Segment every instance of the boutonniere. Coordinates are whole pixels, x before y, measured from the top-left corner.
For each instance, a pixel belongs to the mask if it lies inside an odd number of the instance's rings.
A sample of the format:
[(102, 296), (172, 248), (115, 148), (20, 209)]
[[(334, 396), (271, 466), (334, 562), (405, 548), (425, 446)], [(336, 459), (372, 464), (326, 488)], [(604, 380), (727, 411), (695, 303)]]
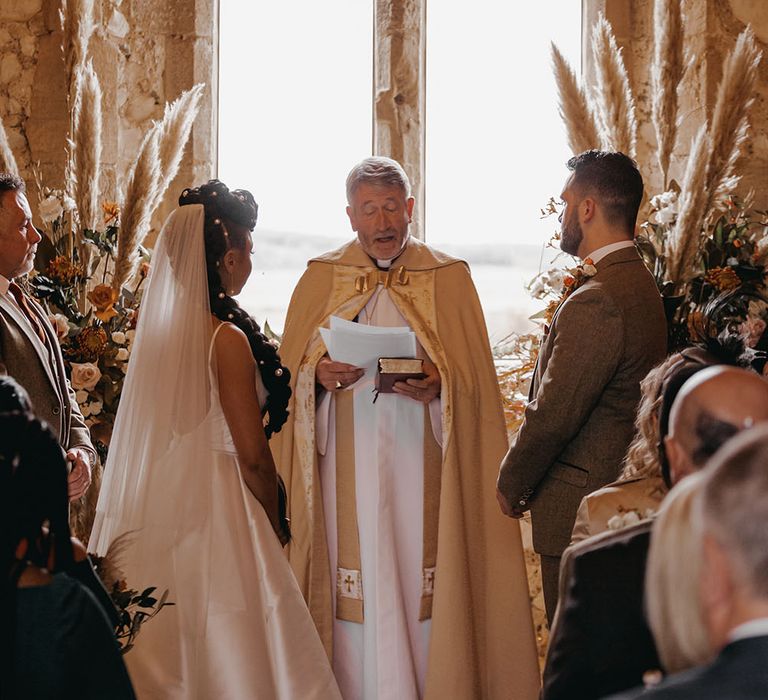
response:
[(597, 273), (597, 269), (594, 264), (591, 258), (586, 258), (583, 263), (568, 271), (569, 273), (563, 280), (562, 296), (560, 301), (563, 301), (587, 281)]
[(563, 284), (560, 297), (556, 300), (549, 303), (545, 311), (546, 329), (547, 329), (552, 320), (557, 309), (571, 294), (597, 273), (597, 269), (594, 264), (591, 258), (586, 258), (583, 263), (571, 269), (567, 269), (567, 273), (563, 279)]

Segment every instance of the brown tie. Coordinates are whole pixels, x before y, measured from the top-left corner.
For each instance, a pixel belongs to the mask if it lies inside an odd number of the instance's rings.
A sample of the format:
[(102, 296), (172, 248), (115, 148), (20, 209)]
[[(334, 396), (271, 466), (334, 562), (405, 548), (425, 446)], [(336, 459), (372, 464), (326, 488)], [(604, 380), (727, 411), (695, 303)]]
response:
[(31, 307), (27, 298), (23, 291), (14, 281), (9, 284), (9, 290), (25, 315), (28, 319), (42, 343), (47, 345), (47, 338), (40, 322)]

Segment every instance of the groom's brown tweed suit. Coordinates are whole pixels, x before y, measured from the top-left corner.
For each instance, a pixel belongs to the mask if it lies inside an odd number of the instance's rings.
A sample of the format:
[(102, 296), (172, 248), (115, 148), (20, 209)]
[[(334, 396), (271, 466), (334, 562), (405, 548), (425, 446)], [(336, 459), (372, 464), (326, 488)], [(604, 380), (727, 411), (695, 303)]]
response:
[(582, 497), (615, 479), (634, 433), (633, 423), (640, 394), (639, 384), (650, 369), (665, 357), (667, 332), (663, 306), (654, 281), (633, 246), (610, 253), (596, 264), (597, 273), (567, 298), (556, 312), (550, 330), (543, 341), (522, 426), (501, 465), (498, 488), (517, 511), (531, 509), (534, 549), (541, 555), (543, 587), (550, 623), (556, 606), (560, 556), (569, 543), (575, 515)]

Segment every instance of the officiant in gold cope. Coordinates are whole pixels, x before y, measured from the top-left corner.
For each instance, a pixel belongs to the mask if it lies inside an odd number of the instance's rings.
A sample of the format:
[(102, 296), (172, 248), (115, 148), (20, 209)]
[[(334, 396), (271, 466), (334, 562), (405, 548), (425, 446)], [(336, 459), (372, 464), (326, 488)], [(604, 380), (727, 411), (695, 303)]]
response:
[[(354, 166), (347, 179), (347, 214), (358, 237), (340, 248), (310, 261), (292, 297), (280, 354), (294, 375), (292, 416), (279, 435), (274, 455), (288, 488), (293, 540), (289, 547), (290, 560), (329, 654), (344, 698), (451, 699), (537, 698), (539, 680), (519, 526), (500, 515), (493, 496), (496, 467), (507, 447), (505, 424), (483, 314), (466, 264), (408, 236), (414, 204), (407, 175), (395, 160), (374, 156)], [(318, 330), (333, 316), (377, 327), (410, 328), (417, 338), (417, 355), (424, 360), (424, 378), (394, 383), (394, 393), (381, 393), (373, 404), (374, 377), (355, 367), (329, 358)]]

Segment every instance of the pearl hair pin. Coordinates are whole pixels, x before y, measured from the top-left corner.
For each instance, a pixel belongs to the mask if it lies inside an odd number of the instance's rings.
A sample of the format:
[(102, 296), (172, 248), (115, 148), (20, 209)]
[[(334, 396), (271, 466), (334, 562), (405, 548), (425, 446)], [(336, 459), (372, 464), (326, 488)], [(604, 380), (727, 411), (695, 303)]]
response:
[(274, 373), (276, 377), (280, 377), (283, 375), (283, 371), (282, 368), (277, 368)]

